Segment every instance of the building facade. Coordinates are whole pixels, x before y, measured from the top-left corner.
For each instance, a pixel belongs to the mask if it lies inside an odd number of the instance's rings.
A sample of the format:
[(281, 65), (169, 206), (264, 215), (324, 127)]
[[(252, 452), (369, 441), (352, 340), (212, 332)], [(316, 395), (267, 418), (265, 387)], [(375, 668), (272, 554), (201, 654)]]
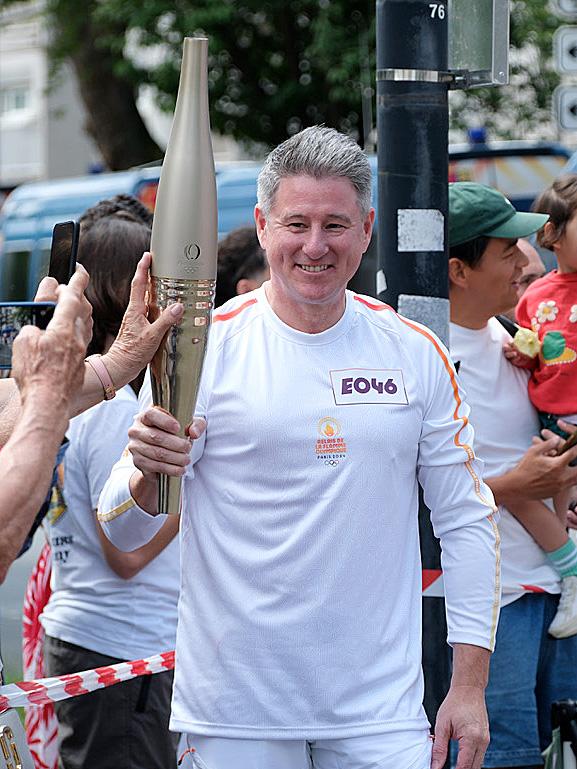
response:
[(65, 66), (49, 86), (49, 65), (46, 49), (48, 37), (43, 21), (41, 2), (14, 5), (0, 14), (0, 190), (7, 191), (24, 182), (70, 176), (87, 173), (101, 160), (96, 146), (83, 130), (85, 111), (78, 93), (75, 76), (71, 69)]

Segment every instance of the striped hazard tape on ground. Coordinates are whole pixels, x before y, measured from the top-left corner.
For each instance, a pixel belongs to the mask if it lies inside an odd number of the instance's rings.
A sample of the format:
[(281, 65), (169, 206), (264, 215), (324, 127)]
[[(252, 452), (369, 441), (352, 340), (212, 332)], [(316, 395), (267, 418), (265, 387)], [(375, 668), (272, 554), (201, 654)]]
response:
[(89, 693), (139, 676), (153, 674), (174, 669), (175, 659), (175, 651), (169, 651), (138, 660), (118, 663), (114, 665), (66, 675), (10, 684), (0, 687), (0, 713), (8, 708), (34, 705), (42, 705)]

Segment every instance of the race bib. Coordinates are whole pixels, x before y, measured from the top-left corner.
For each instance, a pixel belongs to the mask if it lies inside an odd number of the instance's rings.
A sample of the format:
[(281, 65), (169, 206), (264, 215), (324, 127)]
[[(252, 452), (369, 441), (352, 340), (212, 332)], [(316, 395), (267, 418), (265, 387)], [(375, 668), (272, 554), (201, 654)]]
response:
[(408, 399), (404, 382), (402, 369), (358, 369), (336, 370), (330, 372), (333, 393), (336, 405), (365, 404), (389, 404), (408, 405)]

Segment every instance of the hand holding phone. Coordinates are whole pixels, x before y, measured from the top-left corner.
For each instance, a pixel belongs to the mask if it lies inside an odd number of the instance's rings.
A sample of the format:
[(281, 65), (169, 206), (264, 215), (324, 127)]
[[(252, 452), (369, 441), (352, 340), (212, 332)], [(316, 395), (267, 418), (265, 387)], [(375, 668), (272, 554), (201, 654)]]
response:
[(71, 277), (75, 273), (79, 239), (80, 226), (78, 222), (72, 221), (58, 223), (54, 226), (53, 231), (48, 276), (56, 279), (59, 284), (67, 284)]
[(561, 455), (563, 454), (577, 444), (577, 431), (573, 432), (565, 441), (557, 452), (557, 455)]
[(33, 325), (45, 330), (53, 315), (56, 304), (52, 302), (21, 302), (19, 303), (0, 303), (0, 371), (9, 371), (12, 366), (12, 348), (14, 340), (24, 325)]

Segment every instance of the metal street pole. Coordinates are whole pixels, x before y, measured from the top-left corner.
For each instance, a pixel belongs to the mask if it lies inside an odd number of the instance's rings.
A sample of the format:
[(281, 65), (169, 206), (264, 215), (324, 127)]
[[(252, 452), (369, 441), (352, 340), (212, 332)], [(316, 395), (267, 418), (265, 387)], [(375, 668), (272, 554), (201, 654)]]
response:
[[(377, 0), (377, 122), (378, 144), (378, 228), (379, 272), (376, 280), (379, 298), (397, 308), (401, 314), (428, 325), (447, 344), (449, 321), (447, 254), (448, 173), (448, 83), (452, 79), (448, 72), (448, 11), (446, 3), (426, 0)], [(425, 708), (432, 723), (449, 686), (450, 676), (449, 651), (446, 642), (444, 598), (425, 597), (423, 601), (423, 663), (425, 678)], [(440, 571), (440, 548), (433, 535), (428, 511), (421, 501), (419, 516), (423, 570), (428, 574)]]

